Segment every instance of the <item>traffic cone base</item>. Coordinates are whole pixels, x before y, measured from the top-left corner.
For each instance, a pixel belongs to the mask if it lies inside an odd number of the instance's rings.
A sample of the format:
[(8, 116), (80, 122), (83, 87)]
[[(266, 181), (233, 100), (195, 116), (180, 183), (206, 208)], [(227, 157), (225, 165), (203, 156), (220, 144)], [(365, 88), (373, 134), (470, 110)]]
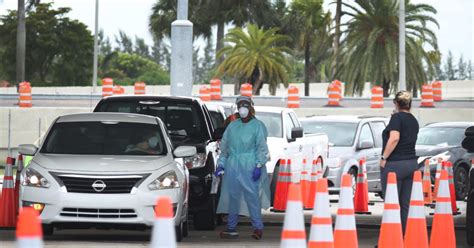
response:
[(5, 168), (5, 172), (2, 189), (2, 201), (0, 205), (0, 227), (16, 227), (16, 218), (17, 216), (15, 206), (15, 197), (13, 175), (12, 167), (13, 165), (13, 158), (7, 156), (7, 163)]
[(448, 215), (439, 215), (435, 214), (433, 218), (433, 223), (436, 222), (443, 223), (443, 225), (432, 225), (430, 244), (430, 248), (439, 248), (452, 247), (456, 247), (455, 243), (456, 244), (454, 228), (454, 222), (452, 216)]
[(162, 196), (157, 199), (157, 202), (155, 208), (155, 212), (156, 218), (153, 227), (150, 247), (154, 248), (157, 247), (176, 247), (176, 241), (175, 230), (174, 226), (172, 205), (171, 198)]
[(378, 246), (381, 248), (388, 247), (403, 247), (403, 239), (399, 238), (393, 238), (396, 237), (402, 237), (402, 233), (401, 224), (399, 223), (384, 223), (381, 228)]
[(16, 232), (16, 247), (21, 248), (36, 248), (43, 247), (42, 234), (42, 228), (40, 220), (37, 211), (30, 207), (25, 208), (21, 209), (18, 219), (17, 227)]
[(354, 227), (354, 230), (338, 230), (338, 231), (334, 233), (334, 238), (335, 242), (334, 243), (334, 247), (338, 248), (341, 247), (341, 248), (346, 247), (358, 247), (358, 239), (357, 234)]
[(287, 210), (285, 214), (283, 228), (281, 236), (281, 247), (306, 247), (306, 236), (304, 223), (303, 208), (301, 192), (301, 186), (298, 184), (290, 184), (288, 191), (288, 197)]

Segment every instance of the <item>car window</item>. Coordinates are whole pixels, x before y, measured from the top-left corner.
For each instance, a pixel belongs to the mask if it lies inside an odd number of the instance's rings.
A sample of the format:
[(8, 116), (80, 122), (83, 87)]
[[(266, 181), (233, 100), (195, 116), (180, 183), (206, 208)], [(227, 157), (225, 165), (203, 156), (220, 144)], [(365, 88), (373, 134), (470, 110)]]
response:
[(464, 137), (465, 128), (457, 127), (425, 127), (420, 129), (418, 134), (417, 141), (416, 145), (428, 145), (449, 146), (460, 146)]
[(112, 155), (166, 155), (166, 147), (161, 130), (158, 125), (136, 123), (114, 122), (63, 122), (54, 124), (49, 133), (41, 150), (41, 153), (64, 154)]
[(384, 122), (378, 121), (376, 122), (371, 122), (370, 124), (372, 128), (375, 142), (375, 147), (382, 147), (382, 133), (385, 128), (386, 127)]
[(283, 134), (282, 127), (282, 122), (281, 115), (278, 113), (256, 112), (256, 118), (261, 121), (263, 122), (266, 127), (268, 135), (268, 137), (273, 137), (282, 138)]
[(361, 131), (359, 137), (359, 144), (360, 144), (365, 141), (368, 141), (374, 143), (372, 132), (368, 124), (364, 124), (361, 129)]
[(212, 111), (209, 111), (214, 128), (220, 128), (224, 127), (224, 121), (225, 121), (223, 116), (221, 112), (210, 110)]
[(353, 144), (357, 129), (357, 123), (343, 122), (328, 122), (309, 120), (302, 120), (301, 123), (303, 127), (305, 133), (311, 133), (309, 134), (320, 133), (324, 133), (328, 135), (328, 139), (331, 146), (352, 146)]

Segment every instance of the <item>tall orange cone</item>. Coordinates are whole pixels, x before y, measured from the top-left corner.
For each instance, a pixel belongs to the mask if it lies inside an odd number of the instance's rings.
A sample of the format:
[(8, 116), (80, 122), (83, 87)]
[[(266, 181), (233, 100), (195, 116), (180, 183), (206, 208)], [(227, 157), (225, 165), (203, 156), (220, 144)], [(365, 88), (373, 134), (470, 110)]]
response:
[(428, 238), (426, 222), (424, 204), (423, 189), (420, 171), (416, 171), (414, 174), (409, 210), (406, 229), (405, 233), (404, 248), (428, 248)]
[(461, 214), (460, 213), (458, 210), (456, 200), (456, 193), (454, 183), (453, 167), (452, 162), (448, 161), (444, 164), (446, 164), (446, 169), (448, 173), (448, 177), (449, 183), (450, 194), (452, 209), (452, 213), (455, 215)]
[(447, 248), (456, 247), (456, 240), (454, 228), (454, 222), (452, 214), (452, 210), (450, 196), (448, 178), (448, 173), (445, 171), (441, 171), (440, 181), (439, 188), (433, 221), (432, 225), (430, 241), (430, 248)]
[(401, 224), (400, 208), (398, 196), (397, 183), (396, 174), (391, 171), (388, 175), (387, 185), (386, 189), (384, 209), (378, 244), (378, 248), (395, 247), (403, 247), (402, 225)]
[(175, 231), (173, 220), (173, 216), (172, 203), (170, 198), (166, 196), (160, 196), (157, 201), (155, 208), (156, 219), (154, 223), (152, 234), (151, 243), (150, 247), (154, 248), (163, 247), (168, 247), (172, 248), (177, 246), (176, 242)]
[(334, 235), (334, 244), (335, 248), (358, 248), (358, 241), (353, 201), (352, 179), (350, 174), (343, 175), (339, 199), (339, 204), (336, 221)]
[(301, 195), (301, 186), (298, 184), (290, 184), (288, 194), (287, 210), (285, 214), (283, 228), (282, 232), (281, 245), (282, 248), (302, 247), (306, 247), (306, 237), (304, 221), (303, 207)]
[(39, 248), (43, 247), (42, 232), (42, 228), (39, 216), (37, 211), (30, 207), (25, 207), (20, 210), (18, 220), (16, 231), (16, 248)]
[(302, 193), (303, 205), (306, 209), (309, 203), (309, 196), (310, 180), (307, 167), (307, 160), (305, 159), (303, 159), (303, 165), (301, 173), (301, 177), (300, 184), (302, 189)]
[(369, 198), (368, 191), (367, 171), (366, 170), (366, 162), (365, 158), (361, 158), (359, 161), (359, 170), (357, 178), (357, 184), (355, 193), (354, 198), (354, 207), (355, 213), (360, 214), (371, 214), (371, 212), (369, 212), (368, 205)]
[(321, 166), (321, 161), (319, 157), (317, 160), (313, 160), (312, 170), (311, 171), (310, 186), (307, 206), (304, 207), (307, 209), (313, 209), (315, 204), (317, 187), (317, 182), (320, 176), (319, 175), (322, 169)]
[(431, 185), (431, 181), (430, 166), (429, 160), (425, 160), (424, 171), (423, 176), (423, 180), (422, 185), (423, 183), (423, 188), (424, 204), (430, 205), (433, 201)]
[(0, 227), (15, 227), (16, 221), (16, 216), (15, 203), (14, 186), (12, 166), (13, 166), (13, 157), (7, 157), (7, 163), (5, 168), (5, 172), (4, 176), (2, 194), (2, 202), (0, 206)]
[(436, 170), (435, 181), (434, 189), (433, 194), (433, 200), (436, 201), (436, 199), (438, 191), (440, 177), (443, 166), (444, 160), (443, 162), (441, 158), (438, 158)]
[(290, 174), (286, 171), (288, 171), (287, 160), (285, 159), (280, 159), (280, 165), (274, 197), (273, 211), (285, 211), (286, 207), (288, 188), (288, 186), (291, 181), (291, 176), (289, 176)]
[(310, 236), (308, 244), (309, 248), (315, 247), (330, 248), (334, 248), (334, 242), (332, 228), (332, 222), (330, 210), (328, 190), (327, 180), (326, 178), (322, 178), (317, 181), (316, 202), (311, 221), (311, 225)]
[(16, 212), (18, 215), (19, 209), (19, 193), (20, 181), (20, 177), (21, 171), (22, 171), (24, 166), (23, 161), (23, 157), (20, 153), (18, 156), (17, 162), (17, 170), (15, 184), (15, 188), (14, 192), (15, 198), (15, 206)]

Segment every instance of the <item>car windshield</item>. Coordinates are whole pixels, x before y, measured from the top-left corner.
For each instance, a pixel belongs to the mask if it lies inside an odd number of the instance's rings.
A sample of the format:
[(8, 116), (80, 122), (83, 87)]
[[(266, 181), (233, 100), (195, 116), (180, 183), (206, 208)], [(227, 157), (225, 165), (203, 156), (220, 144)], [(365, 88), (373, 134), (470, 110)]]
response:
[(460, 146), (464, 137), (465, 128), (455, 127), (426, 127), (420, 129), (418, 134), (417, 141), (416, 145), (427, 145), (448, 146)]
[(41, 150), (41, 153), (62, 154), (77, 154), (100, 155), (165, 155), (167, 151), (161, 130), (158, 125), (122, 122), (63, 122), (54, 124), (49, 133)]
[(281, 114), (279, 113), (258, 112), (257, 112), (256, 115), (257, 119), (261, 120), (265, 125), (268, 133), (268, 137), (275, 137), (279, 138), (283, 137), (282, 125)]
[(352, 146), (356, 132), (357, 128), (357, 123), (341, 122), (321, 122), (317, 121), (303, 120), (301, 122), (305, 133), (326, 133), (328, 136), (329, 143), (334, 146)]

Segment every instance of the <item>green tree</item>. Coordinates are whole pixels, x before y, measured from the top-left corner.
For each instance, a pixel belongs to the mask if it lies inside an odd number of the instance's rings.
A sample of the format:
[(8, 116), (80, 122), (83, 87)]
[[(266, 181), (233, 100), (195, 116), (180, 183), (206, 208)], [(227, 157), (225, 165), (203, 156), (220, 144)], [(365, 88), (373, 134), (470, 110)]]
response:
[(473, 73), (474, 68), (473, 68), (471, 64), (471, 60), (468, 61), (467, 70), (467, 79), (472, 80), (474, 79), (473, 76), (474, 76)]
[(304, 92), (305, 96), (309, 96), (309, 87), (311, 72), (311, 59), (313, 44), (319, 37), (317, 36), (318, 28), (324, 26), (325, 16), (322, 5), (323, 1), (321, 0), (295, 0), (291, 3), (290, 10), (290, 19), (293, 40), (296, 42), (298, 50), (303, 50), (305, 67), (304, 88)]
[(458, 69), (457, 71), (458, 73), (458, 77), (457, 75), (458, 80), (465, 80), (467, 77), (467, 65), (464, 61), (462, 54), (459, 59), (458, 65)]
[(456, 73), (457, 75), (457, 71), (455, 67), (454, 68), (453, 57), (451, 51), (449, 51), (448, 54), (445, 65), (445, 71), (447, 79), (448, 80), (457, 80)]
[[(344, 49), (340, 65), (340, 71), (337, 76), (346, 82), (346, 94), (350, 95), (362, 93), (364, 85), (367, 81), (380, 85), (384, 88), (384, 95), (388, 96), (390, 90), (396, 90), (398, 79), (398, 54), (399, 42), (398, 13), (399, 9), (398, 0), (356, 0), (354, 5), (342, 3), (349, 11), (344, 13), (352, 18), (347, 24), (347, 29), (345, 30)], [(412, 4), (406, 0), (406, 6), (405, 20), (406, 24), (406, 48), (407, 88), (413, 87), (416, 83), (420, 84), (427, 80), (424, 64), (429, 67), (433, 66), (424, 47), (428, 45), (437, 50), (437, 41), (435, 33), (427, 26), (431, 23), (438, 25), (436, 20), (432, 15), (437, 13), (432, 6), (425, 4)]]
[[(34, 85), (88, 85), (92, 74), (92, 63), (93, 39), (91, 33), (84, 24), (76, 20), (72, 20), (64, 16), (71, 10), (68, 8), (51, 9), (51, 4), (37, 4), (36, 7), (28, 11), (25, 19), (26, 31), (26, 64), (25, 79), (29, 81)], [(2, 67), (7, 80), (15, 81), (15, 63), (11, 63), (15, 60), (17, 18), (16, 11), (11, 11), (7, 14), (0, 17), (0, 67)]]
[(284, 46), (278, 45), (289, 38), (286, 36), (277, 34), (278, 29), (274, 28), (266, 30), (259, 28), (256, 25), (248, 24), (246, 33), (242, 28), (235, 28), (229, 31), (225, 39), (229, 44), (218, 52), (218, 57), (225, 54), (225, 58), (218, 68), (218, 76), (227, 75), (239, 78), (239, 83), (243, 81), (253, 84), (253, 94), (258, 96), (264, 83), (269, 83), (270, 93), (275, 94), (277, 86), (281, 83), (288, 86), (288, 71), (291, 70), (284, 53), (290, 53), (290, 49)]

